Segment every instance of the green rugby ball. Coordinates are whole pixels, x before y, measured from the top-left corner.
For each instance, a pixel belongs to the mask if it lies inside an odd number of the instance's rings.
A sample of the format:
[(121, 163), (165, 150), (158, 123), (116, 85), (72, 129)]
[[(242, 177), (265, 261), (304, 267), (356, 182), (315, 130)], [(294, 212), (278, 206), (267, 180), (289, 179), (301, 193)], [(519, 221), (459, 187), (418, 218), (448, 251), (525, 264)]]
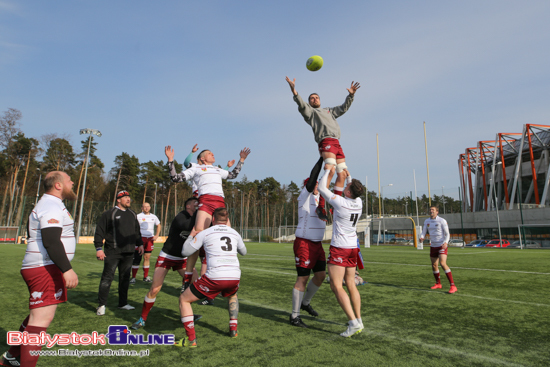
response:
[(311, 57), (307, 60), (306, 65), (307, 69), (311, 71), (317, 71), (321, 69), (323, 65), (323, 60), (321, 56), (316, 55)]

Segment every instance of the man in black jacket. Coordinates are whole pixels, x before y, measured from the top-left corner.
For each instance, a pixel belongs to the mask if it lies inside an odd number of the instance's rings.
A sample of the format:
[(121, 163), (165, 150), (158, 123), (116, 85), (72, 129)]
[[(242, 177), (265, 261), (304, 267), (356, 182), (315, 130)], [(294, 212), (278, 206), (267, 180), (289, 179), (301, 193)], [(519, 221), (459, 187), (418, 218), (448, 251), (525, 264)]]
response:
[(129, 304), (127, 299), (132, 265), (135, 246), (139, 247), (139, 253), (143, 255), (143, 244), (140, 232), (140, 228), (136, 213), (130, 209), (131, 200), (130, 195), (127, 191), (120, 191), (116, 198), (117, 204), (114, 208), (104, 212), (98, 221), (94, 239), (94, 244), (96, 248), (96, 256), (98, 260), (104, 261), (104, 268), (99, 287), (98, 297), (99, 305), (97, 309), (97, 315), (101, 316), (105, 314), (105, 306), (117, 266), (119, 273), (119, 309), (130, 310), (136, 309)]

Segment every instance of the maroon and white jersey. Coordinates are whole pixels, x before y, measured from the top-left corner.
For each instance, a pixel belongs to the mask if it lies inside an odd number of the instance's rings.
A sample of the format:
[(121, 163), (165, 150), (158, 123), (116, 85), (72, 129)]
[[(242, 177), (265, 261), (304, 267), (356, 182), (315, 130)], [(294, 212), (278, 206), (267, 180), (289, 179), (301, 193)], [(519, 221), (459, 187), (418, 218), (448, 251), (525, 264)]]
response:
[(296, 237), (318, 242), (323, 240), (325, 231), (326, 223), (319, 219), (315, 211), (319, 203), (320, 195), (315, 195), (311, 193), (304, 187), (298, 198), (298, 225), (295, 234)]
[(443, 243), (447, 243), (450, 239), (450, 235), (448, 225), (446, 220), (438, 216), (434, 219), (429, 218), (424, 221), (422, 233), (420, 237), (425, 238), (427, 231), (430, 236), (430, 247), (442, 247)]
[(238, 232), (226, 225), (214, 225), (196, 235), (191, 244), (194, 249), (199, 250), (202, 246), (205, 250), (207, 265), (207, 270), (205, 275), (209, 278), (215, 280), (239, 280), (241, 273), (237, 255), (238, 249), (245, 248), (244, 242)]
[(32, 211), (29, 217), (29, 229), (27, 247), (24, 259), (23, 258), (22, 269), (26, 269), (55, 264), (49, 257), (47, 252), (43, 245), (42, 240), (41, 229), (56, 227), (62, 228), (61, 240), (63, 244), (69, 261), (73, 259), (75, 251), (76, 243), (74, 231), (74, 220), (64, 205), (61, 199), (52, 195), (44, 194)]
[(221, 168), (210, 165), (204, 165), (192, 164), (192, 166), (181, 173), (185, 178), (187, 180), (192, 180), (193, 183), (198, 189), (199, 196), (207, 194), (224, 197), (222, 185), (222, 179), (228, 178), (229, 172)]
[(141, 237), (149, 238), (150, 237), (154, 237), (155, 233), (154, 231), (155, 225), (159, 225), (160, 221), (156, 215), (150, 213), (146, 214), (143, 212), (137, 215), (137, 219), (140, 225), (140, 229)]
[(356, 225), (362, 213), (362, 203), (361, 198), (357, 198), (353, 199), (336, 195), (326, 188), (328, 174), (330, 170), (326, 170), (324, 175), (319, 183), (318, 189), (323, 196), (333, 207), (333, 231), (331, 245), (338, 248), (349, 248), (347, 249), (357, 248), (357, 240)]

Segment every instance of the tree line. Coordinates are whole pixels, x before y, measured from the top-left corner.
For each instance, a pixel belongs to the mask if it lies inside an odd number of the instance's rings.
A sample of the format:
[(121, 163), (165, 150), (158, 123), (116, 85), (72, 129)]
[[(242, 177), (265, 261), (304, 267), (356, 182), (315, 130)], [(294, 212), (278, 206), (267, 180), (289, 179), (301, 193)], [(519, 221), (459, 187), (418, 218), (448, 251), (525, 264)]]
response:
[[(22, 113), (16, 109), (10, 108), (0, 116), (0, 193), (1, 197), (0, 226), (25, 226), (38, 194), (43, 194), (43, 188), (38, 186), (47, 172), (60, 169), (68, 174), (75, 184), (73, 189), (79, 200), (64, 203), (70, 213), (78, 221), (88, 146), (88, 137), (80, 142), (80, 146), (74, 148), (68, 137), (53, 133), (37, 137), (26, 136), (21, 127)], [(191, 186), (185, 182), (174, 184), (170, 179), (167, 161), (155, 161), (140, 162), (139, 157), (123, 152), (115, 157), (112, 168), (105, 170), (105, 164), (96, 156), (97, 144), (92, 135), (91, 142), (82, 219), (82, 235), (93, 235), (96, 220), (101, 213), (114, 205), (116, 192), (127, 189), (133, 200), (132, 208), (139, 213), (141, 204), (146, 201), (150, 203), (155, 213), (161, 221), (165, 234), (172, 219), (183, 207), (183, 202), (192, 195)], [(297, 201), (302, 185), (292, 181), (288, 184), (282, 184), (272, 177), (250, 182), (244, 174), (239, 181), (223, 181), (226, 205), (229, 210), (232, 226), (243, 231), (258, 228), (272, 228), (267, 236), (276, 237), (278, 226), (293, 226), (297, 224)], [(400, 215), (416, 213), (415, 203), (409, 196), (393, 198), (384, 198), (383, 208), (386, 215)], [(439, 205), (441, 213), (444, 201), (447, 213), (460, 211), (459, 202), (450, 197), (433, 195), (432, 204)], [(378, 195), (373, 191), (369, 191), (362, 205), (367, 199), (369, 214), (379, 215)], [(428, 198), (424, 194), (418, 202), (420, 216), (428, 213)], [(175, 161), (176, 170), (181, 171), (183, 165)]]

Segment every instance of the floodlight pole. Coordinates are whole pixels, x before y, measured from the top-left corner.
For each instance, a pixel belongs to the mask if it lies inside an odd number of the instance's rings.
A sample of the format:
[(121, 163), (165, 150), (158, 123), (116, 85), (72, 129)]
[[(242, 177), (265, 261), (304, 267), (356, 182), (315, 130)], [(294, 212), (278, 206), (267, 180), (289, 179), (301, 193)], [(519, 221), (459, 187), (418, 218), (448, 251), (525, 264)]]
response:
[(82, 216), (84, 201), (86, 185), (87, 177), (88, 164), (91, 144), (92, 135), (97, 135), (95, 136), (101, 137), (102, 135), (100, 131), (98, 130), (85, 128), (80, 130), (80, 134), (89, 134), (89, 140), (86, 158), (85, 167), (85, 174), (84, 178), (83, 185), (81, 200), (81, 204), (79, 214), (78, 226), (77, 228), (76, 243), (78, 244), (81, 231), (81, 224)]

